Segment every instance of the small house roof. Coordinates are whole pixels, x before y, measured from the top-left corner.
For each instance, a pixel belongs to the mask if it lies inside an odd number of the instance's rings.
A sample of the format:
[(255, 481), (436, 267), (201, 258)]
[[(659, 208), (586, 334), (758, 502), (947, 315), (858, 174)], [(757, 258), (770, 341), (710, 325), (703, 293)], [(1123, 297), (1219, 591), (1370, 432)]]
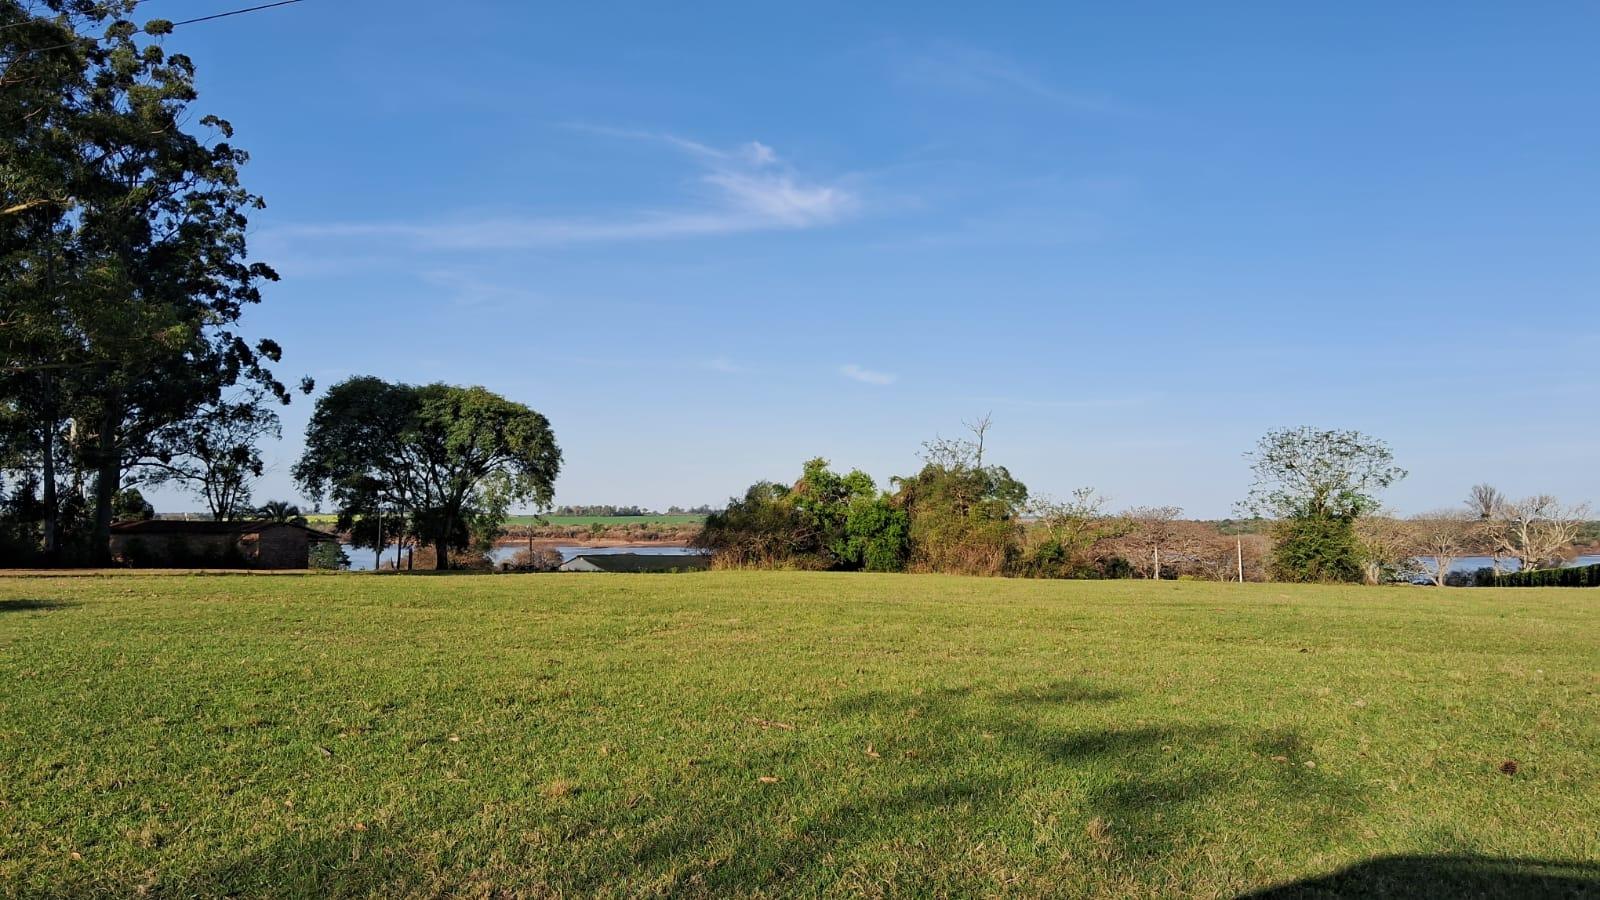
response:
[(112, 533), (126, 535), (236, 535), (254, 534), (273, 528), (289, 528), (306, 532), (309, 541), (334, 541), (338, 539), (335, 535), (295, 523), (285, 523), (262, 520), (250, 521), (198, 521), (163, 519), (149, 519), (114, 523), (111, 527)]
[(680, 570), (709, 568), (710, 560), (708, 556), (700, 554), (677, 554), (598, 553), (576, 555), (568, 563), (582, 560), (606, 572), (623, 573), (665, 572)]

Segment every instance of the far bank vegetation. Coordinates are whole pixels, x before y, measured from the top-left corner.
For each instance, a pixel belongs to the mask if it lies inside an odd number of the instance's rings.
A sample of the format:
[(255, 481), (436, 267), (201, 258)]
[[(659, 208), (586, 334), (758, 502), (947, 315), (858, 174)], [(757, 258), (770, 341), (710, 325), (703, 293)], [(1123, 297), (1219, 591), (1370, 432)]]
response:
[[(1358, 432), (1296, 428), (1270, 432), (1249, 455), (1257, 481), (1240, 508), (1246, 519), (1211, 522), (1186, 519), (1178, 506), (1143, 506), (1119, 509), (1091, 486), (1062, 497), (1034, 495), (1004, 467), (985, 457), (990, 420), (984, 416), (961, 439), (937, 438), (922, 445), (921, 468), (882, 487), (861, 470), (838, 473), (825, 458), (810, 459), (793, 482), (759, 481), (708, 518), (691, 544), (714, 554), (717, 567), (924, 572), (1045, 578), (1134, 578), (1232, 581), (1481, 584), (1511, 567), (1525, 572), (1562, 567), (1576, 554), (1589, 509), (1542, 496), (1512, 501), (1485, 484), (1474, 488), (1464, 507), (1405, 518), (1383, 511), (1378, 494), (1407, 475), (1384, 442)], [(1450, 571), (1466, 556), (1491, 559), (1486, 574)]]

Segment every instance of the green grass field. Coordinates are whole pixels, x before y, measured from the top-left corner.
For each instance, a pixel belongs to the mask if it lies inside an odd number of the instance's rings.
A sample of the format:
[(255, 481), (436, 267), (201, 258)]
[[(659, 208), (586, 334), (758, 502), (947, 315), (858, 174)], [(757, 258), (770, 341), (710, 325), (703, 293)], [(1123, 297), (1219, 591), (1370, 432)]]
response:
[[(646, 516), (560, 516), (554, 515), (539, 517), (528, 515), (514, 515), (506, 517), (505, 526), (518, 526), (545, 523), (558, 526), (623, 525), (648, 524), (676, 525), (701, 523), (706, 519), (704, 515), (688, 514), (674, 515), (662, 514)], [(306, 517), (311, 525), (333, 525), (338, 517), (330, 514), (313, 514)]]
[(1309, 587), (716, 572), (681, 576), (158, 576), (0, 578), (0, 895), (216, 896), (878, 895), (1229, 896), (1297, 882), (1275, 896), (1592, 896), (1600, 885), (1600, 591)]

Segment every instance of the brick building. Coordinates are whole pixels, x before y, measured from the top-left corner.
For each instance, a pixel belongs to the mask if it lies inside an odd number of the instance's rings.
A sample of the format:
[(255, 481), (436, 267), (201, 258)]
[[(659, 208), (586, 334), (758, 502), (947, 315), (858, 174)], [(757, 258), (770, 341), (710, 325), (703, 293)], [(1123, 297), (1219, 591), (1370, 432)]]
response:
[(150, 568), (195, 568), (308, 569), (311, 544), (338, 540), (335, 536), (303, 525), (260, 521), (222, 522), (204, 521), (146, 520), (117, 523), (112, 526), (111, 551), (114, 560), (122, 564)]

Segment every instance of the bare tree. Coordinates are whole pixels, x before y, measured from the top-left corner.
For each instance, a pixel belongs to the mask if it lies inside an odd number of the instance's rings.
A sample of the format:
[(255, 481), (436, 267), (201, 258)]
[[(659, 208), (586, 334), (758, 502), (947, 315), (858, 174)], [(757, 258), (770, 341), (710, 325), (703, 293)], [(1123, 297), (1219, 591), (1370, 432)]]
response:
[(986, 432), (990, 429), (992, 422), (992, 412), (987, 412), (971, 422), (963, 420), (963, 425), (974, 435), (975, 457), (976, 467), (982, 468)]
[(1503, 503), (1496, 533), (1500, 552), (1517, 559), (1522, 570), (1557, 567), (1565, 561), (1566, 552), (1575, 541), (1589, 511), (1587, 504), (1571, 506), (1562, 504), (1552, 495), (1538, 495), (1517, 501)]
[(1082, 487), (1074, 490), (1067, 499), (1058, 499), (1045, 495), (1029, 498), (1028, 513), (1036, 520), (1037, 528), (1033, 531), (1041, 540), (1054, 541), (1070, 558), (1082, 558), (1101, 540), (1119, 536), (1125, 531), (1126, 525), (1121, 519), (1108, 515), (1104, 510), (1108, 500), (1090, 487)]
[(1410, 523), (1413, 539), (1412, 548), (1417, 556), (1433, 559), (1433, 567), (1429, 574), (1430, 580), (1437, 586), (1444, 587), (1451, 567), (1457, 559), (1472, 552), (1479, 523), (1471, 513), (1458, 510), (1443, 510), (1414, 517)]
[(1497, 576), (1502, 570), (1503, 547), (1499, 537), (1507, 499), (1503, 493), (1489, 483), (1481, 483), (1472, 487), (1465, 501), (1467, 509), (1478, 525), (1475, 537), (1481, 549), (1492, 557), (1492, 569)]
[(1131, 527), (1126, 543), (1133, 557), (1134, 568), (1139, 571), (1148, 571), (1153, 579), (1161, 579), (1162, 554), (1165, 550), (1170, 557), (1190, 548), (1180, 539), (1184, 534), (1177, 524), (1184, 510), (1174, 506), (1133, 507), (1122, 514)]
[(1479, 521), (1488, 521), (1498, 518), (1506, 502), (1506, 496), (1496, 488), (1486, 483), (1481, 483), (1472, 487), (1465, 502), (1470, 514)]
[(1381, 511), (1374, 515), (1361, 516), (1355, 523), (1356, 537), (1360, 552), (1364, 582), (1371, 584), (1409, 580), (1419, 574), (1420, 567), (1415, 558), (1413, 530), (1389, 511)]
[(1194, 557), (1191, 569), (1194, 574), (1217, 582), (1231, 582), (1240, 580), (1261, 581), (1266, 579), (1265, 562), (1270, 550), (1270, 540), (1262, 534), (1225, 535), (1207, 527), (1208, 534), (1199, 534), (1195, 542)]
[(940, 466), (949, 470), (975, 470), (982, 469), (986, 435), (992, 424), (992, 413), (987, 413), (973, 421), (962, 421), (963, 426), (972, 434), (972, 438), (947, 438), (937, 434), (934, 439), (923, 442), (921, 456), (925, 463)]

